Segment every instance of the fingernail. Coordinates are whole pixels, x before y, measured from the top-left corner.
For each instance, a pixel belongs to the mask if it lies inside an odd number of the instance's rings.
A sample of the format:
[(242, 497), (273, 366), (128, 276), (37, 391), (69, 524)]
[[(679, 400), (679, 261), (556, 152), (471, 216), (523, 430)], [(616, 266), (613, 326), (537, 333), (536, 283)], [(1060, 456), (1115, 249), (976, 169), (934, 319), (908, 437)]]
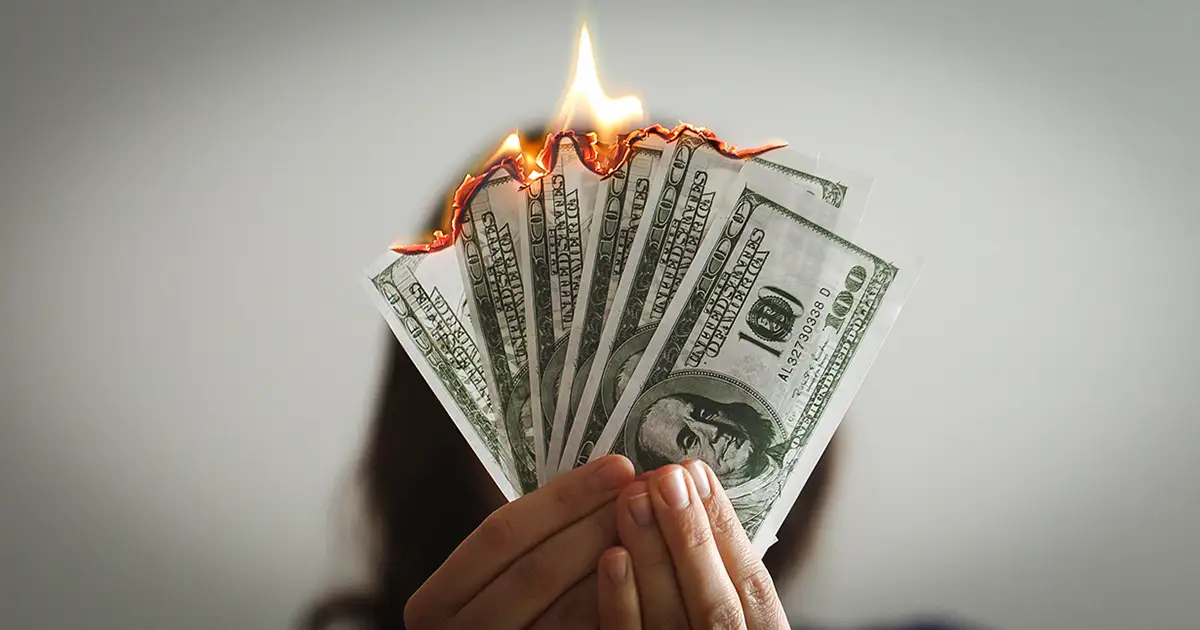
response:
[(646, 527), (653, 524), (653, 517), (652, 508), (648, 493), (643, 493), (630, 497), (628, 504), (634, 522), (640, 526)]
[(631, 481), (633, 472), (632, 467), (626, 458), (614, 457), (593, 472), (590, 481), (593, 488), (598, 491), (609, 491), (618, 489), (623, 487)]
[(691, 474), (695, 486), (698, 494), (701, 500), (707, 500), (711, 494), (711, 488), (707, 472), (703, 463), (699, 460), (693, 460), (685, 464)]
[(691, 501), (684, 476), (683, 469), (679, 467), (673, 467), (666, 474), (658, 478), (657, 486), (664, 501), (670, 508), (678, 510), (687, 507)]
[(617, 584), (625, 583), (628, 572), (628, 555), (625, 553), (609, 553), (606, 559), (606, 570), (611, 581)]

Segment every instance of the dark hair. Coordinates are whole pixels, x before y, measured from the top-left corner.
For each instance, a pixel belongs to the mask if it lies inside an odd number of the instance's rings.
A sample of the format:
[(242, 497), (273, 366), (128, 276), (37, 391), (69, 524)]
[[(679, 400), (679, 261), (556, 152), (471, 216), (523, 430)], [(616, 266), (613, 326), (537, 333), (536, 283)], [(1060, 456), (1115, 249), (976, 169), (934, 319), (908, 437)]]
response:
[[(324, 630), (339, 622), (349, 622), (373, 630), (395, 630), (403, 628), (403, 611), (407, 600), (473, 529), (505, 500), (400, 345), (389, 335), (391, 350), (390, 368), (383, 382), (380, 403), (359, 470), (367, 513), (373, 565), (370, 584), (359, 591), (329, 594), (314, 604), (302, 618), (299, 627), (308, 630)], [(778, 541), (763, 558), (777, 581), (800, 563), (815, 533), (818, 511), (829, 489), (832, 443), (810, 478), (777, 535)]]

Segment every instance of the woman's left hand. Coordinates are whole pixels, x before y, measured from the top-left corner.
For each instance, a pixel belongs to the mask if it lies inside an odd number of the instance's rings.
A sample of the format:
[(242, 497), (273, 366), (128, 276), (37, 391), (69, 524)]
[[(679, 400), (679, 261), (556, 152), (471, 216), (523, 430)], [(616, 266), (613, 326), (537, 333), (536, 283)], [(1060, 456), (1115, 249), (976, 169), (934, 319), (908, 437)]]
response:
[(603, 630), (628, 630), (646, 628), (747, 628), (753, 630), (782, 630), (789, 627), (772, 579), (753, 548), (715, 474), (704, 463), (694, 459), (683, 466), (669, 465), (628, 486), (617, 499), (617, 528), (623, 546), (609, 549), (600, 561), (597, 579), (600, 626)]

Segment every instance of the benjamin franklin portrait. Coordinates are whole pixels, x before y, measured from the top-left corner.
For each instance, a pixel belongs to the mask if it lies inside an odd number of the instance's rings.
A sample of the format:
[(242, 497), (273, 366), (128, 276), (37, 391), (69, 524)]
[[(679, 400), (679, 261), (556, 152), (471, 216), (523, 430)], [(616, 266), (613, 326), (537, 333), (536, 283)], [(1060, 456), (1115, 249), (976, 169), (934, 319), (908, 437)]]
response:
[(632, 419), (636, 424), (632, 437), (632, 452), (642, 469), (647, 470), (697, 457), (709, 464), (725, 486), (730, 488), (744, 484), (763, 475), (777, 464), (775, 450), (771, 448), (778, 438), (776, 426), (747, 403), (737, 401), (725, 403), (715, 401), (701, 394), (686, 392), (677, 392), (661, 397), (652, 403), (637, 417)]

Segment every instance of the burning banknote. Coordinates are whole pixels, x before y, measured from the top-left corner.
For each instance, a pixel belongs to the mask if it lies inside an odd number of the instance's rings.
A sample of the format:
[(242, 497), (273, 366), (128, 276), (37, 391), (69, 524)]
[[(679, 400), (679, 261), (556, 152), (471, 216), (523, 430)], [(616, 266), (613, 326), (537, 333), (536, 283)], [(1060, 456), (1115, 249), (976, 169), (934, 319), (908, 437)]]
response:
[(461, 432), (508, 499), (532, 491), (555, 476), (607, 453), (623, 453), (642, 471), (696, 457), (705, 460), (722, 479), (755, 546), (764, 551), (827, 445), (889, 330), (916, 276), (916, 268), (877, 255), (851, 242), (871, 187), (869, 178), (773, 144), (744, 150), (734, 147), (704, 128), (690, 125), (636, 127), (644, 113), (636, 98), (609, 99), (600, 88), (585, 27), (572, 86), (564, 100), (556, 131), (532, 140), (513, 133), (477, 174), (468, 176), (448, 201), (448, 225), (423, 244), (400, 243), (365, 272), (367, 291)]

